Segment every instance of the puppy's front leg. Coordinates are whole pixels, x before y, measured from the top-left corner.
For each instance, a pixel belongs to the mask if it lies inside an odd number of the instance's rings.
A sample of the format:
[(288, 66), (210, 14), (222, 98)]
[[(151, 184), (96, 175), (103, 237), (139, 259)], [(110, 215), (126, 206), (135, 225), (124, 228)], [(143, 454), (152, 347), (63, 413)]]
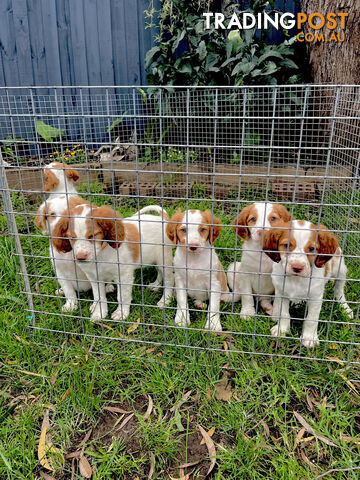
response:
[(134, 269), (131, 265), (127, 268), (123, 265), (121, 265), (120, 280), (118, 284), (117, 297), (118, 303), (118, 307), (110, 317), (114, 320), (125, 320), (129, 315), (130, 311), (130, 307), (132, 300), (132, 289), (134, 282)]
[(275, 337), (284, 335), (290, 330), (290, 326), (289, 299), (281, 296), (282, 295), (282, 291), (278, 292), (275, 292), (275, 296), (272, 314), (273, 319), (277, 322), (270, 330), (271, 336)]
[(312, 348), (319, 345), (319, 340), (317, 332), (318, 326), (318, 322), (322, 304), (322, 294), (320, 300), (309, 299), (308, 304), (308, 312), (305, 320), (304, 321), (302, 334), (300, 340), (303, 346), (308, 348)]
[(220, 283), (213, 277), (212, 286), (213, 291), (209, 291), (209, 307), (208, 318), (206, 323), (205, 328), (209, 329), (213, 331), (222, 332), (222, 327), (220, 321), (220, 312), (219, 314), (220, 307), (221, 287)]
[(178, 325), (183, 326), (188, 326), (190, 323), (188, 307), (187, 296), (187, 290), (183, 278), (179, 275), (175, 275), (176, 296), (177, 300), (177, 310), (174, 322)]
[(237, 289), (241, 295), (241, 301), (242, 305), (240, 313), (240, 317), (244, 319), (248, 319), (250, 317), (255, 315), (256, 313), (254, 306), (254, 302), (251, 281), (251, 275), (242, 272), (250, 269), (242, 264), (240, 264), (238, 276), (238, 282)]
[(94, 301), (90, 307), (90, 311), (92, 314), (90, 318), (92, 322), (98, 321), (106, 317), (108, 313), (107, 299), (106, 298), (105, 283), (100, 281), (96, 281), (90, 280), (93, 294)]

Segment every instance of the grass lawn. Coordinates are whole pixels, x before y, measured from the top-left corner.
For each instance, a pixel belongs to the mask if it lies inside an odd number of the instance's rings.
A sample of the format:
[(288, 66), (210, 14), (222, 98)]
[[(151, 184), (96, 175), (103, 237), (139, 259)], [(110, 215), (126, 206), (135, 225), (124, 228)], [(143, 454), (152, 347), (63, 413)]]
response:
[[(329, 284), (321, 314), (320, 337), (322, 344), (311, 353), (299, 347), (301, 321), (294, 321), (290, 336), (275, 343), (269, 336), (271, 321), (260, 309), (254, 320), (246, 321), (239, 319), (240, 304), (223, 305), (222, 327), (232, 334), (215, 335), (203, 331), (206, 313), (193, 310), (191, 330), (174, 329), (175, 301), (165, 311), (154, 307), (161, 294), (141, 287), (142, 276), (145, 284), (154, 279), (155, 271), (151, 267), (137, 272), (131, 314), (127, 322), (90, 324), (88, 314), (91, 294), (82, 295), (81, 308), (73, 315), (59, 315), (62, 299), (55, 296), (56, 285), (48, 258), (48, 239), (37, 232), (30, 215), (37, 207), (23, 204), (14, 197), (15, 210), (28, 213), (17, 218), (29, 273), (35, 302), (37, 329), (29, 330), (25, 298), (20, 294), (13, 255), (2, 216), (0, 222), (3, 234), (0, 240), (0, 348), (1, 354), (0, 387), (0, 479), (34, 479), (38, 478), (75, 479), (91, 477), (101, 479), (191, 479), (208, 477), (219, 480), (244, 479), (358, 479), (360, 475), (360, 404), (359, 367), (346, 361), (360, 362), (359, 341), (358, 327), (332, 301), (333, 287)], [(360, 294), (359, 225), (355, 222), (350, 228), (355, 231), (348, 240), (347, 262), (351, 279), (346, 286), (347, 299), (356, 313)], [(230, 227), (224, 228), (215, 245), (225, 268), (234, 258), (235, 235)], [(323, 222), (333, 229), (343, 228), (346, 211), (330, 207), (323, 212)], [(215, 204), (215, 212), (228, 226), (236, 212), (235, 205)], [(124, 217), (136, 211), (138, 202), (122, 201), (117, 207)], [(300, 205), (294, 211), (295, 216), (317, 220), (317, 212)], [(54, 446), (38, 459), (38, 446), (44, 444), (43, 426), (47, 427), (46, 444)], [(201, 208), (211, 206), (209, 202), (197, 200), (189, 203), (190, 207)], [(201, 427), (213, 436), (202, 444)], [(292, 311), (295, 317), (303, 318), (303, 307)], [(115, 309), (115, 294), (110, 294), (110, 312)], [(336, 362), (309, 360), (309, 356), (322, 359), (337, 358)], [(100, 195), (95, 202), (100, 204), (110, 199)], [(45, 457), (56, 470), (45, 469)], [(175, 205), (169, 205), (169, 214), (175, 210)]]

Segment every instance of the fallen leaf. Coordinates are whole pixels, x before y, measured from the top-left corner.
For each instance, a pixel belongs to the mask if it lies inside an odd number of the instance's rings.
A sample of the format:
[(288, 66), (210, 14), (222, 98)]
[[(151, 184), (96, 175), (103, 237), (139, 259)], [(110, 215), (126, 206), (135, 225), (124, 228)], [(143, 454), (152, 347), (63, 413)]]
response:
[(184, 476), (178, 477), (173, 477), (169, 475), (170, 480), (189, 480), (190, 476), (193, 473), (191, 472), (190, 472)]
[(154, 472), (155, 461), (155, 457), (153, 453), (151, 451), (150, 453), (150, 468), (148, 476), (148, 480), (152, 479)]
[(131, 411), (127, 411), (118, 407), (106, 406), (108, 407), (104, 407), (104, 410), (114, 413), (128, 414), (132, 412)]
[(346, 378), (342, 373), (339, 373), (340, 376), (349, 386), (357, 395), (360, 395), (359, 391), (356, 388), (353, 383)]
[(352, 437), (341, 434), (340, 438), (341, 438), (342, 441), (347, 442), (352, 442), (358, 445), (360, 445), (360, 437)]
[(360, 222), (360, 221), (355, 218), (350, 217), (349, 220), (351, 223), (359, 224)]
[(127, 333), (128, 334), (130, 334), (134, 332), (138, 327), (140, 322), (140, 318), (138, 318), (134, 324), (128, 328)]
[(68, 459), (72, 459), (77, 458), (79, 459), (82, 455), (83, 454), (82, 450), (78, 450), (73, 452), (72, 452), (65, 455), (65, 458)]
[(338, 344), (332, 343), (330, 344), (329, 345), (329, 349), (332, 350), (337, 350), (339, 348)]
[(79, 461), (79, 470), (82, 477), (90, 479), (92, 475), (92, 469), (90, 464), (86, 457), (83, 455), (82, 455)]
[(311, 465), (310, 461), (305, 454), (305, 453), (301, 448), (301, 456), (303, 460), (307, 465)]
[(222, 378), (215, 386), (215, 397), (217, 400), (228, 401), (230, 400), (233, 394), (231, 384), (226, 373), (225, 373)]
[(82, 440), (79, 444), (78, 447), (80, 447), (86, 443), (90, 437), (92, 432), (92, 429), (90, 429), (86, 434)]
[(45, 468), (50, 471), (54, 471), (58, 468), (62, 467), (64, 463), (64, 459), (60, 450), (47, 443), (46, 440), (47, 427), (46, 426), (42, 429), (39, 441), (38, 450), (38, 458), (41, 465)]
[(45, 480), (55, 480), (55, 478), (48, 474), (44, 472), (40, 471), (39, 473), (41, 477)]
[(60, 402), (64, 401), (67, 396), (68, 396), (69, 392), (69, 388), (68, 387), (62, 396), (60, 400)]
[(223, 341), (223, 346), (225, 351), (228, 351), (229, 349), (228, 343), (225, 341)]
[(16, 371), (24, 374), (33, 376), (37, 377), (50, 379), (50, 377), (42, 374), (39, 374), (37, 373), (24, 370), (21, 370), (17, 369)]
[(155, 347), (151, 347), (153, 348), (149, 348), (146, 350), (146, 354), (147, 352), (149, 354), (154, 352), (155, 351)]
[[(208, 429), (207, 435), (208, 433), (209, 437), (212, 437), (215, 431), (215, 427), (212, 427), (209, 431)], [(203, 438), (200, 443), (200, 445), (205, 444), (205, 439)]]
[(345, 363), (337, 357), (327, 356), (326, 358), (329, 360), (333, 361), (341, 365), (341, 366), (345, 366)]
[(92, 322), (92, 323), (97, 325), (108, 330), (113, 331), (114, 329), (108, 325), (105, 324), (101, 322)]
[(330, 446), (337, 446), (336, 444), (326, 437), (322, 435), (316, 434), (313, 429), (300, 414), (294, 411), (295, 412), (293, 412), (298, 421), (301, 423), (308, 433), (315, 436), (317, 439)]
[(295, 442), (295, 446), (297, 445), (304, 435), (306, 431), (305, 428), (301, 428), (298, 433), (297, 433)]
[(306, 401), (310, 412), (313, 412), (314, 410), (314, 408), (312, 400), (309, 394), (307, 392), (306, 397)]
[(197, 461), (183, 464), (182, 463), (179, 467), (179, 469), (183, 469), (191, 467), (196, 465), (200, 463), (202, 461), (200, 460)]
[(148, 395), (148, 398), (149, 402), (147, 410), (143, 418), (145, 420), (149, 417), (152, 411), (153, 407), (153, 401), (150, 395)]
[(233, 392), (233, 397), (236, 401), (240, 402), (240, 401), (239, 397), (238, 397), (236, 392)]
[(265, 432), (268, 437), (270, 437), (270, 431), (269, 427), (264, 420), (260, 420), (260, 424), (263, 425)]
[(174, 406), (170, 408), (170, 412), (174, 412), (175, 410), (179, 409), (181, 405), (187, 401), (190, 396), (192, 392), (193, 391), (187, 391), (182, 397)]
[(210, 466), (206, 476), (210, 474), (214, 467), (216, 462), (216, 451), (214, 443), (206, 431), (199, 424), (199, 428), (200, 432), (205, 440), (206, 445), (208, 449), (210, 460)]
[(206, 394), (207, 398), (210, 399), (211, 399), (211, 389), (209, 388)]
[(316, 437), (314, 436), (311, 436), (303, 438), (300, 440), (300, 443), (306, 443), (311, 441)]
[(123, 420), (123, 421), (117, 429), (117, 430), (121, 430), (130, 420), (135, 414), (133, 413), (131, 414)]
[(31, 343), (25, 340), (16, 334), (14, 334), (14, 336), (16, 339), (17, 340), (21, 343), (25, 345), (31, 345)]

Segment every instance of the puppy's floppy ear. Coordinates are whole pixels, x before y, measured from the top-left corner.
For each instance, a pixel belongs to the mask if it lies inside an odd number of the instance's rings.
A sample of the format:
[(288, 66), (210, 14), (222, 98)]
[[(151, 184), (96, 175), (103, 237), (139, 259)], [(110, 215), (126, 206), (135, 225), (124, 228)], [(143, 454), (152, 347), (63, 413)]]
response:
[(55, 174), (50, 170), (47, 167), (44, 171), (44, 188), (46, 192), (50, 192), (51, 191), (59, 184), (59, 180)]
[[(59, 218), (51, 234), (53, 246), (57, 249), (58, 252), (66, 253), (72, 250), (71, 244), (69, 240), (69, 219), (65, 216), (60, 218)], [(62, 213), (65, 215), (67, 212)]]
[(323, 267), (332, 257), (336, 252), (339, 246), (338, 240), (335, 235), (331, 232), (324, 226), (320, 224), (318, 235), (318, 241), (319, 245), (318, 254), (315, 260), (315, 267), (319, 268)]
[(205, 223), (209, 225), (210, 229), (210, 231), (208, 239), (210, 243), (214, 243), (220, 234), (222, 227), (221, 222), (217, 217), (213, 216), (210, 210), (205, 210), (207, 211), (203, 212), (203, 216)]
[(65, 169), (65, 174), (67, 179), (76, 182), (79, 178), (80, 177), (78, 171), (69, 167), (68, 165), (64, 165)]
[[(178, 225), (182, 222), (184, 214), (185, 213), (180, 210), (178, 210), (172, 217), (167, 224), (166, 229), (166, 233), (171, 242), (175, 243), (176, 245), (178, 240), (177, 231)], [(176, 222), (177, 223), (172, 223), (172, 222)]]
[(279, 241), (283, 233), (283, 230), (277, 229), (270, 230), (264, 231), (263, 250), (270, 259), (275, 262), (279, 263), (281, 258), (279, 251)]
[(247, 222), (251, 209), (251, 205), (242, 209), (242, 210), (236, 219), (234, 219), (232, 223), (233, 227), (233, 229), (238, 236), (244, 240), (249, 240), (250, 238), (250, 230), (249, 230)]
[(121, 244), (125, 238), (125, 231), (123, 223), (118, 213), (113, 209), (107, 206), (102, 206), (100, 207), (93, 207), (92, 212), (92, 216), (97, 224), (102, 230), (104, 235), (104, 240), (113, 248), (119, 248)]
[(290, 213), (283, 205), (279, 204), (275, 204), (274, 206), (282, 221), (286, 222), (290, 222), (291, 218), (291, 214)]

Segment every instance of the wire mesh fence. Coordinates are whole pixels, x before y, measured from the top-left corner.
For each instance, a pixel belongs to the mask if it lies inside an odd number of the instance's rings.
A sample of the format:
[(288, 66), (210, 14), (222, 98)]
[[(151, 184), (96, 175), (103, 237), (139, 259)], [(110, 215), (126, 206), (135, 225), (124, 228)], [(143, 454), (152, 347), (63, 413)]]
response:
[(97, 351), (107, 352), (110, 342), (121, 346), (172, 345), (220, 352), (236, 362), (237, 354), (281, 356), (360, 363), (359, 311), (360, 281), (360, 199), (359, 176), (360, 142), (360, 87), (340, 85), (305, 85), (297, 86), (226, 87), (64, 87), (0, 88), (1, 168), (2, 211), (6, 217), (8, 254), (14, 256), (25, 315), (37, 341), (57, 345), (67, 336), (95, 347)]

